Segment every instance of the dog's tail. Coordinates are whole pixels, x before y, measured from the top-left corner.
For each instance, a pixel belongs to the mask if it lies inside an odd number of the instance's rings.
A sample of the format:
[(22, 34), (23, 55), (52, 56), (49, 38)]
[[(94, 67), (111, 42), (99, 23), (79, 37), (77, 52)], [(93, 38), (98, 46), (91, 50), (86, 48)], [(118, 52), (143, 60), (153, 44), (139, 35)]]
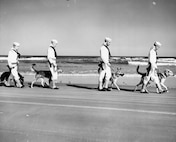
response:
[(36, 72), (38, 72), (35, 68), (34, 66), (36, 66), (36, 64), (32, 64), (31, 69), (31, 71)]
[(139, 64), (136, 69), (137, 73), (143, 76), (147, 73), (143, 73), (139, 71)]

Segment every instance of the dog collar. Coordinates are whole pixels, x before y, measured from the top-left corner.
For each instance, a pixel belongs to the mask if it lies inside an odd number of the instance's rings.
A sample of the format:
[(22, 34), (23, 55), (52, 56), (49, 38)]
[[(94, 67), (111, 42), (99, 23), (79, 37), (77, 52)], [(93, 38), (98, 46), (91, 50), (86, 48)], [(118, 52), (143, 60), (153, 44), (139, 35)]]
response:
[(162, 75), (165, 79), (167, 77), (166, 73), (162, 73)]

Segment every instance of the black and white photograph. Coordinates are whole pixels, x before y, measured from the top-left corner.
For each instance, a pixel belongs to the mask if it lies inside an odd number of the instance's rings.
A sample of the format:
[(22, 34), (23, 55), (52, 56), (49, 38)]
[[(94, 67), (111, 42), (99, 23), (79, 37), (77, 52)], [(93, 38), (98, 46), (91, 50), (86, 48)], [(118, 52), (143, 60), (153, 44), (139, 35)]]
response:
[(0, 142), (176, 142), (176, 28), (176, 0), (0, 0)]

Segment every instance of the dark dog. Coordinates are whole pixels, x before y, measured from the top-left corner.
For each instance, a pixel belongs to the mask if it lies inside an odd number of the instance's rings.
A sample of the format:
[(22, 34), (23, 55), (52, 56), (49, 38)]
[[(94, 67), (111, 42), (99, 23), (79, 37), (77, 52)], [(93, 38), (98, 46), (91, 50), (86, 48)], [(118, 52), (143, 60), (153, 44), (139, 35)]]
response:
[[(37, 64), (32, 64), (31, 70), (35, 72), (35, 78), (32, 82), (31, 84), (31, 88), (33, 88), (33, 84), (39, 79), (41, 79), (41, 85), (44, 87), (46, 83), (47, 87), (48, 85), (49, 87), (52, 80), (52, 75), (50, 71), (48, 70), (36, 70), (34, 66)], [(47, 78), (48, 79), (48, 83), (47, 84), (44, 80), (44, 78)], [(58, 72), (60, 73), (63, 71), (59, 69)]]
[[(121, 72), (121, 68), (117, 68), (117, 69), (115, 72), (113, 69), (110, 80), (111, 87), (112, 89), (114, 85), (117, 89), (118, 90), (120, 90), (119, 86), (117, 84), (117, 80), (120, 76), (124, 76), (124, 73)], [(100, 73), (103, 69), (103, 62), (100, 62), (98, 65), (99, 69), (98, 67), (98, 73)], [(105, 78), (104, 76), (103, 83), (104, 85), (105, 82)]]
[[(171, 70), (167, 69), (165, 69), (163, 73), (157, 72), (157, 74), (159, 78), (160, 84), (165, 90), (165, 92), (168, 92), (168, 88), (167, 87), (164, 83), (167, 77), (172, 76), (174, 76), (173, 72)], [(137, 73), (141, 75), (141, 77), (140, 81), (136, 86), (134, 90), (135, 92), (137, 90), (138, 86), (143, 85), (144, 79), (148, 74), (149, 71), (147, 67), (147, 73), (143, 73), (139, 71), (139, 66), (137, 66), (137, 70), (136, 68)], [(157, 93), (159, 93), (158, 87), (157, 89)], [(150, 83), (149, 81), (147, 85)]]
[[(136, 71), (140, 76), (141, 74), (141, 78), (140, 81), (135, 87), (134, 91), (136, 91), (141, 84), (142, 86), (144, 79), (144, 77), (147, 76), (147, 75), (149, 71), (148, 69), (146, 73), (144, 73), (140, 72), (139, 69), (139, 64), (136, 69)], [(149, 83), (149, 82), (148, 81), (148, 83)]]
[[(10, 86), (10, 84), (8, 84), (8, 80), (13, 80), (15, 85), (15, 87), (16, 85), (17, 87), (16, 82), (12, 75), (11, 74), (11, 70), (9, 66), (7, 64), (7, 66), (9, 70), (10, 71), (3, 72), (0, 77), (0, 79), (1, 83), (2, 83), (6, 86)], [(19, 79), (22, 85), (24, 85), (24, 78), (19, 72), (18, 74), (20, 78), (21, 79)]]

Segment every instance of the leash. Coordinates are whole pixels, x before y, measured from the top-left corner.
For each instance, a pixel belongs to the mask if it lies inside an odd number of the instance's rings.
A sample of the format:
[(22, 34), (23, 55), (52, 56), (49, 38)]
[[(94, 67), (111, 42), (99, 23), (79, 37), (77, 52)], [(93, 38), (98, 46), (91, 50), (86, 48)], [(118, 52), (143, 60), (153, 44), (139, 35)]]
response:
[(112, 67), (110, 67), (113, 73), (114, 71), (115, 73), (115, 69)]

